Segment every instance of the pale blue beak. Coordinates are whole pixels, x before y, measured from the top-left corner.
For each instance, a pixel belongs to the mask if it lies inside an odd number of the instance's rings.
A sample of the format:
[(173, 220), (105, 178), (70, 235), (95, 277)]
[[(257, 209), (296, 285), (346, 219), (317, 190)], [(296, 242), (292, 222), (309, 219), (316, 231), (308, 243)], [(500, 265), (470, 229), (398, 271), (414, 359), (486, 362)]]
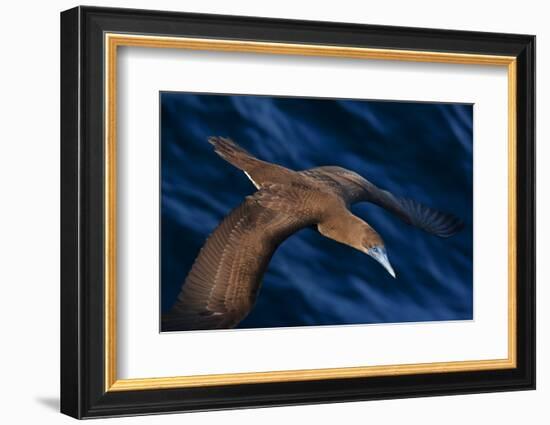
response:
[(396, 275), (388, 259), (385, 247), (381, 246), (376, 246), (369, 249), (365, 252), (373, 258), (383, 266), (393, 278), (396, 278)]

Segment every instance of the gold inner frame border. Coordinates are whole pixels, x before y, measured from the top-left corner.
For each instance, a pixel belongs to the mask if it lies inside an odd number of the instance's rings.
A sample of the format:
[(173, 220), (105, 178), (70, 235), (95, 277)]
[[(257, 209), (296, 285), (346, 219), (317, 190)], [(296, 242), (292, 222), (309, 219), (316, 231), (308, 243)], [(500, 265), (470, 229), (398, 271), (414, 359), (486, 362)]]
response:
[[(516, 57), (506, 56), (352, 47), (213, 39), (106, 33), (104, 37), (105, 113), (104, 117), (105, 177), (104, 195), (105, 233), (104, 312), (105, 364), (104, 375), (105, 391), (126, 391), (265, 383), (405, 375), (425, 373), (442, 373), (506, 369), (515, 368), (517, 364), (516, 342), (517, 322), (516, 318), (517, 252), (517, 185), (516, 170), (517, 140), (516, 117), (516, 90), (517, 84)], [(353, 367), (255, 372), (184, 376), (117, 379), (116, 268), (117, 262), (116, 221), (117, 201), (116, 162), (117, 112), (116, 108), (117, 90), (117, 52), (119, 46), (181, 49), (289, 55), (315, 56), (400, 61), (502, 66), (507, 67), (508, 77), (508, 357), (504, 359), (443, 362)]]

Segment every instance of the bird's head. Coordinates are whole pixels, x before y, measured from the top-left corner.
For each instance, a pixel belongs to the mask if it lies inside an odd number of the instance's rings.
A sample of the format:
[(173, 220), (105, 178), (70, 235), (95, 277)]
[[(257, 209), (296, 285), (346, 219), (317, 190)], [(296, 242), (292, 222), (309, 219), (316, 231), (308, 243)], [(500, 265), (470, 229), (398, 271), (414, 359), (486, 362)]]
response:
[(366, 226), (363, 227), (360, 246), (360, 250), (368, 255), (382, 265), (393, 278), (397, 278), (395, 272), (389, 261), (384, 243), (379, 234), (367, 224), (365, 223)]
[(396, 278), (395, 272), (389, 261), (384, 243), (380, 235), (367, 223), (350, 213), (345, 213), (319, 224), (318, 229), (320, 233), (327, 237), (352, 247), (368, 255), (382, 265), (391, 276)]

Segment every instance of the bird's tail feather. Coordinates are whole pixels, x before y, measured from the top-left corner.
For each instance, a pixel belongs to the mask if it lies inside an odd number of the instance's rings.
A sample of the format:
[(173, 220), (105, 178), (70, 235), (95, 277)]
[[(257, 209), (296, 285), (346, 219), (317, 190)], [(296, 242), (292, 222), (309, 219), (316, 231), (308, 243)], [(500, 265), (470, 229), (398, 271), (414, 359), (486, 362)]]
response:
[(249, 153), (230, 139), (216, 136), (208, 137), (208, 140), (214, 147), (215, 152), (227, 161), (237, 168), (246, 171), (262, 162)]

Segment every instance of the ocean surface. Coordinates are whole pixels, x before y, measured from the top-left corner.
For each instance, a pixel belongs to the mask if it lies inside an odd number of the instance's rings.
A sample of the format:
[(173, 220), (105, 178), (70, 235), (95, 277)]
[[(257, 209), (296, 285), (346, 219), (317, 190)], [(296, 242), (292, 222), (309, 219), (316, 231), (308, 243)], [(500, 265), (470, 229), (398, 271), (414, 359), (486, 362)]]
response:
[(276, 252), (265, 275), (254, 310), (238, 327), (242, 328), (464, 320), (473, 319), (473, 246), (472, 241), (473, 179), (473, 105), (456, 104), (276, 97), (240, 95), (221, 95), (162, 92), (161, 100), (161, 308), (166, 313), (174, 303), (191, 265), (207, 237), (224, 217), (255, 189), (245, 175), (215, 154), (207, 138), (214, 135), (229, 137), (259, 158), (297, 170), (326, 165), (337, 165), (355, 171), (381, 188), (460, 217), (466, 225), (460, 233), (445, 240), (408, 225), (382, 208), (366, 203), (356, 204), (351, 210), (377, 230), (384, 240), (390, 261), (397, 274), (396, 280), (370, 257), (347, 246), (325, 238), (313, 229), (305, 229), (288, 238)]

